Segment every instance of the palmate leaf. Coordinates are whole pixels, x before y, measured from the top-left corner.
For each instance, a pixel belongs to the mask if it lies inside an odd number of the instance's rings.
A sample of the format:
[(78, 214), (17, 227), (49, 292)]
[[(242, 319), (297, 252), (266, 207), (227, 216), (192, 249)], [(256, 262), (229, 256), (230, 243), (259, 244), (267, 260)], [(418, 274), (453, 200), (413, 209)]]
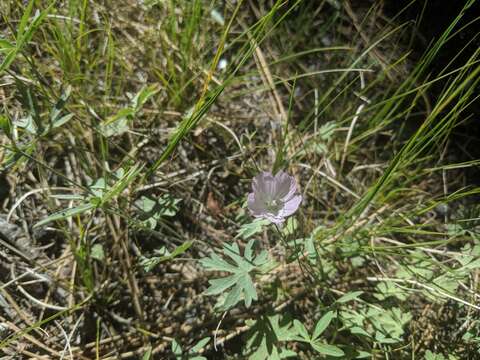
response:
[(282, 315), (276, 314), (261, 317), (254, 321), (252, 320), (246, 321), (250, 328), (246, 335), (246, 345), (244, 349), (244, 354), (250, 360), (268, 360), (289, 358), (298, 356), (295, 352), (286, 348), (284, 343), (290, 341), (294, 340), (298, 337), (298, 333), (296, 329), (293, 325), (291, 319), (288, 315)]
[(232, 259), (238, 266), (240, 268), (247, 272), (251, 271), (254, 267), (251, 261), (246, 260), (247, 256), (251, 256), (252, 248), (254, 241), (250, 241), (247, 245), (244, 253), (245, 258), (240, 255), (240, 251), (238, 246), (235, 242), (231, 245), (227, 244), (224, 245), (224, 254)]
[(251, 240), (246, 246), (242, 257), (239, 247), (236, 243), (223, 245), (223, 254), (228, 260), (221, 257), (215, 253), (211, 253), (209, 257), (201, 259), (200, 262), (205, 269), (211, 271), (218, 271), (230, 273), (230, 275), (220, 278), (209, 280), (210, 287), (205, 292), (206, 295), (217, 295), (224, 294), (225, 298), (221, 298), (219, 307), (224, 311), (233, 307), (243, 299), (246, 307), (250, 307), (253, 301), (258, 299), (258, 297), (252, 277), (251, 273), (268, 262), (268, 257), (265, 251), (261, 252), (256, 258), (253, 250), (254, 240)]
[(227, 289), (236, 284), (239, 280), (239, 276), (237, 275), (232, 275), (227, 277), (218, 279), (209, 280), (210, 285), (211, 285), (205, 292), (206, 295), (217, 295), (223, 292)]
[(230, 264), (221, 258), (217, 254), (213, 253), (212, 253), (209, 258), (205, 258), (200, 260), (200, 262), (207, 270), (218, 271), (223, 271), (235, 273), (237, 269), (235, 266)]
[(263, 219), (259, 218), (261, 219), (256, 219), (250, 223), (242, 225), (238, 232), (236, 238), (242, 238), (245, 240), (262, 231), (263, 231), (263, 227), (271, 223), (270, 222), (269, 220)]

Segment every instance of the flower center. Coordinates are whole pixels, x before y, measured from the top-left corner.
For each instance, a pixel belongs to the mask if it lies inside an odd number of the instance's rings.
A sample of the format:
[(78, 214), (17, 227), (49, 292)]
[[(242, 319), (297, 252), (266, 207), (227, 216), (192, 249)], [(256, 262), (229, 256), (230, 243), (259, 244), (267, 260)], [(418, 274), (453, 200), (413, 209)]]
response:
[(266, 202), (266, 210), (271, 213), (278, 213), (278, 212), (282, 207), (281, 201), (279, 200), (273, 199)]

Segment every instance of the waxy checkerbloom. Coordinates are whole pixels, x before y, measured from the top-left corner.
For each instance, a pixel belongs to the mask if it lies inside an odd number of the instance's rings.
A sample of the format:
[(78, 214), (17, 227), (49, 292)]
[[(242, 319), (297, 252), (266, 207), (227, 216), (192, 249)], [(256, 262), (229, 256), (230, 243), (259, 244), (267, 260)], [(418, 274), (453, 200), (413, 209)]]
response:
[(295, 179), (283, 171), (279, 171), (275, 176), (268, 172), (262, 172), (255, 177), (252, 182), (252, 188), (253, 192), (248, 194), (247, 202), (249, 210), (254, 217), (267, 219), (273, 223), (280, 224), (284, 222), (285, 218), (293, 214), (298, 208), (302, 200), (302, 196), (297, 193), (297, 185)]

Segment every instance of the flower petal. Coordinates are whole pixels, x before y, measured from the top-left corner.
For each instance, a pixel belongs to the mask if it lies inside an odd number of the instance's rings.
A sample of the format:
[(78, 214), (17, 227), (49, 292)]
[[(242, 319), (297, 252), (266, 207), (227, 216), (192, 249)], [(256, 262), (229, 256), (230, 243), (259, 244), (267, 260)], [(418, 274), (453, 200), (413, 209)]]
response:
[(263, 217), (268, 220), (278, 225), (283, 223), (285, 219), (284, 218), (280, 216), (276, 216), (270, 213), (268, 213), (261, 217)]
[(296, 195), (283, 204), (283, 207), (279, 215), (283, 217), (286, 217), (291, 215), (295, 212), (296, 212), (302, 200), (302, 196), (300, 195)]
[(274, 178), (272, 174), (270, 172), (266, 172), (264, 171), (255, 176), (252, 183), (252, 188), (253, 192), (257, 193), (269, 194), (271, 191), (272, 183), (274, 182)]
[(295, 179), (291, 176), (282, 171), (280, 171), (275, 175), (276, 187), (275, 199), (279, 200), (286, 201), (293, 196), (296, 191), (296, 184)]
[(254, 193), (249, 193), (247, 199), (247, 204), (249, 209), (254, 216), (260, 216), (265, 213), (266, 209), (264, 204), (266, 203), (262, 202), (261, 196), (260, 198)]

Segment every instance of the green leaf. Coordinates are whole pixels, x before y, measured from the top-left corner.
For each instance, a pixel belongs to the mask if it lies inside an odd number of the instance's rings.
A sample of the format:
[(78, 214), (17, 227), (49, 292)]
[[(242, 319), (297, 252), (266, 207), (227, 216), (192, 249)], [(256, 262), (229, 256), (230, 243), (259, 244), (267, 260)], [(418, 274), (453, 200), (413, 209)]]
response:
[(202, 339), (194, 346), (192, 348), (189, 352), (189, 354), (193, 354), (197, 353), (204, 348), (209, 341), (210, 341), (210, 337), (206, 337)]
[[(217, 295), (226, 293), (226, 298), (220, 297), (217, 305), (224, 310), (227, 310), (235, 305), (243, 299), (246, 307), (249, 307), (253, 301), (259, 299), (250, 273), (258, 269), (257, 266), (265, 263), (264, 259), (257, 261), (253, 254), (252, 248), (254, 242), (250, 241), (247, 245), (243, 257), (240, 253), (240, 249), (236, 243), (223, 245), (223, 255), (233, 260), (234, 264), (226, 261), (213, 252), (208, 258), (204, 258), (200, 260), (201, 265), (206, 269), (210, 271), (219, 271), (231, 273), (228, 276), (217, 279), (209, 280), (210, 286), (206, 291), (206, 295)], [(263, 259), (266, 256), (262, 255)]]
[(93, 184), (89, 186), (89, 189), (94, 195), (95, 196), (100, 198), (101, 197), (107, 192), (107, 190), (109, 187), (106, 182), (104, 178), (99, 178), (101, 179), (97, 179)]
[(11, 139), (12, 139), (12, 124), (9, 118), (3, 115), (0, 115), (0, 127), (8, 138)]
[(15, 49), (11, 49), (13, 50), (7, 51), (3, 61), (0, 65), (0, 73), (1, 75), (2, 71), (8, 68), (14, 60), (17, 54), (17, 50)]
[(244, 252), (244, 256), (247, 261), (252, 262), (253, 256), (253, 246), (255, 241), (254, 240), (250, 240), (245, 248)]
[(35, 0), (31, 0), (25, 10), (24, 14), (23, 14), (18, 27), (17, 33), (17, 37), (23, 37), (29, 19), (32, 11)]
[(254, 285), (250, 277), (251, 276), (244, 276), (240, 277), (238, 282), (239, 286), (243, 289), (243, 293), (245, 298), (245, 304), (247, 308), (251, 306), (252, 300), (257, 300), (257, 293)]
[(1, 39), (0, 37), (0, 53), (10, 51), (10, 50), (15, 48), (15, 46), (7, 40), (5, 39)]
[(331, 121), (332, 122), (328, 122), (322, 126), (320, 128), (318, 132), (321, 139), (325, 141), (328, 141), (331, 137), (332, 136), (337, 125), (335, 122)]
[[(0, 74), (10, 66), (13, 62), (18, 53), (23, 49), (24, 45), (28, 43), (31, 39), (33, 35), (54, 4), (54, 2), (46, 9), (40, 12), (38, 10), (35, 14), (29, 26), (27, 26), (29, 20), (32, 12), (35, 1), (31, 0), (28, 5), (18, 25), (17, 29), (16, 42), (16, 46), (8, 52), (0, 66)], [(4, 39), (2, 43), (3, 48), (8, 44)]]
[(281, 231), (284, 236), (288, 236), (294, 233), (298, 226), (298, 221), (293, 217), (289, 217), (291, 218), (288, 218), (285, 225), (282, 229)]
[(263, 226), (270, 224), (269, 220), (263, 219), (257, 219), (252, 222), (247, 224), (242, 225), (237, 234), (235, 238), (239, 238), (239, 237), (245, 240), (262, 231), (263, 230)]
[(354, 358), (359, 359), (370, 359), (372, 358), (372, 354), (368, 352), (360, 350), (357, 350), (357, 356)]
[(91, 250), (90, 256), (94, 259), (101, 261), (103, 261), (105, 257), (103, 246), (100, 244), (94, 244)]
[(324, 355), (326, 355), (336, 357), (343, 357), (345, 354), (342, 349), (336, 346), (318, 342), (312, 342), (311, 345), (316, 351)]
[(50, 197), (61, 200), (83, 200), (86, 198), (82, 195), (72, 194), (51, 194)]
[(156, 204), (157, 203), (153, 200), (145, 196), (141, 196), (140, 199), (136, 200), (135, 202), (135, 206), (136, 206), (142, 211), (145, 213), (149, 213), (152, 212)]
[(181, 356), (183, 353), (182, 349), (179, 343), (174, 339), (173, 339), (171, 344), (171, 348), (174, 355), (176, 355), (176, 358), (181, 358)]
[(141, 89), (131, 101), (131, 105), (120, 110), (101, 124), (98, 129), (106, 137), (117, 136), (122, 134), (129, 130), (129, 124), (141, 109), (148, 99), (154, 95), (159, 91), (156, 85), (154, 85)]
[(361, 327), (357, 326), (354, 326), (349, 329), (352, 334), (365, 336), (366, 337), (371, 338), (371, 335)]
[(268, 253), (266, 250), (262, 250), (258, 256), (257, 256), (253, 262), (254, 265), (258, 267), (263, 265), (267, 263), (269, 261), (268, 257)]
[(336, 316), (334, 312), (333, 311), (329, 311), (324, 315), (323, 316), (317, 323), (312, 336), (312, 340), (316, 340), (324, 331), (328, 326), (332, 320)]
[(239, 302), (241, 301), (241, 297), (242, 289), (241, 285), (238, 282), (228, 294), (223, 305), (224, 310), (225, 309), (229, 309), (233, 307)]
[(66, 115), (61, 117), (55, 120), (53, 124), (53, 128), (57, 128), (63, 125), (69, 121), (73, 118), (74, 114), (68, 114)]
[(362, 293), (363, 295), (363, 291), (356, 291), (354, 292), (350, 292), (346, 294), (339, 298), (336, 302), (339, 303), (344, 303), (357, 299)]
[(276, 315), (260, 316), (255, 321), (247, 319), (246, 323), (250, 328), (246, 335), (247, 339), (246, 344), (243, 349), (245, 355), (251, 360), (269, 360), (275, 358), (283, 359), (291, 357), (298, 358), (297, 354), (293, 351), (285, 348), (283, 343), (294, 339), (297, 333), (292, 324), (291, 319), (288, 314), (284, 315), (274, 314)]
[(103, 136), (107, 137), (116, 136), (120, 135), (124, 133), (129, 129), (128, 125), (129, 117), (134, 116), (134, 109), (130, 108), (125, 108), (120, 110), (117, 114), (111, 117), (101, 124), (100, 124), (98, 129)]
[(144, 165), (135, 164), (112, 186), (108, 189), (106, 193), (102, 196), (101, 201), (102, 199), (102, 204), (106, 204), (112, 199), (119, 195), (134, 181), (141, 171)]
[(64, 116), (60, 116), (61, 113), (65, 106), (65, 104), (69, 97), (72, 89), (71, 86), (67, 86), (67, 87), (62, 94), (59, 99), (56, 103), (50, 114), (50, 120), (51, 126), (45, 130), (44, 135), (51, 129), (49, 128), (54, 128), (59, 127), (64, 124), (71, 119), (75, 115), (71, 114), (68, 114)]
[(132, 100), (132, 105), (135, 110), (135, 112), (138, 112), (148, 100), (151, 97), (157, 93), (158, 93), (159, 89), (158, 89), (157, 85), (150, 85), (152, 86), (145, 87), (140, 90)]
[(181, 200), (173, 197), (169, 194), (165, 194), (158, 198), (157, 199), (153, 211), (155, 211), (155, 217), (158, 219), (163, 216), (169, 217), (173, 216), (177, 213), (179, 209), (178, 204)]
[(297, 330), (299, 334), (305, 341), (310, 342), (310, 337), (307, 330), (304, 325), (300, 321), (296, 320), (295, 319), (293, 323), (296, 330)]
[(210, 258), (204, 258), (200, 260), (201, 265), (207, 269), (207, 270), (220, 271), (232, 272), (233, 273), (237, 272), (237, 267), (227, 262), (214, 253), (211, 253)]
[(389, 281), (378, 283), (376, 287), (378, 293), (373, 294), (376, 298), (382, 301), (390, 297), (395, 297), (401, 301), (405, 301), (408, 296), (408, 292), (404, 289), (393, 282)]
[(442, 354), (438, 354), (434, 353), (429, 350), (427, 350), (425, 354), (425, 360), (445, 360), (445, 358)]
[(35, 1), (33, 0), (29, 2), (28, 6), (27, 6), (18, 26), (17, 33), (17, 37), (22, 37), (24, 34), (26, 26), (31, 14), (33, 7)]
[(216, 279), (209, 280), (210, 285), (211, 285), (205, 292), (206, 295), (216, 295), (221, 293), (235, 284), (239, 281), (240, 276), (236, 274), (224, 278)]
[(214, 21), (220, 25), (223, 26), (225, 25), (225, 20), (223, 16), (218, 10), (214, 9), (212, 9), (210, 13), (210, 15), (213, 21)]
[(240, 255), (240, 251), (238, 246), (236, 243), (232, 243), (231, 245), (226, 243), (225, 245), (224, 243), (224, 254), (229, 257), (236, 262), (237, 265), (244, 271), (248, 272), (252, 270), (254, 266), (251, 262), (247, 261)]
[(151, 271), (154, 267), (163, 262), (172, 260), (178, 256), (182, 254), (189, 249), (193, 242), (187, 241), (181, 245), (175, 248), (173, 252), (169, 253), (165, 248), (162, 248), (160, 252), (161, 256), (156, 256), (149, 258), (142, 257), (140, 261), (140, 265), (144, 267), (144, 271), (148, 272)]
[(78, 265), (80, 275), (81, 273), (81, 278), (83, 285), (87, 288), (89, 292), (93, 292), (94, 288), (94, 276), (92, 267), (88, 259), (88, 253), (85, 244), (81, 244), (75, 251), (75, 255)]
[(147, 349), (147, 350), (142, 357), (142, 360), (150, 360), (152, 356), (152, 348), (150, 345)]
[(30, 114), (24, 118), (18, 120), (14, 122), (16, 126), (23, 129), (29, 133), (33, 135), (37, 135), (37, 127), (33, 118), (31, 114)]
[[(181, 245), (175, 248), (173, 252), (168, 256), (168, 260), (172, 259), (182, 254), (190, 248), (193, 243), (192, 241), (186, 241)], [(165, 260), (167, 260), (166, 258)]]
[(95, 206), (91, 203), (85, 203), (76, 207), (63, 210), (55, 213), (40, 221), (36, 223), (33, 227), (34, 228), (44, 225), (53, 221), (62, 220), (69, 218), (73, 216), (81, 214), (94, 208)]

